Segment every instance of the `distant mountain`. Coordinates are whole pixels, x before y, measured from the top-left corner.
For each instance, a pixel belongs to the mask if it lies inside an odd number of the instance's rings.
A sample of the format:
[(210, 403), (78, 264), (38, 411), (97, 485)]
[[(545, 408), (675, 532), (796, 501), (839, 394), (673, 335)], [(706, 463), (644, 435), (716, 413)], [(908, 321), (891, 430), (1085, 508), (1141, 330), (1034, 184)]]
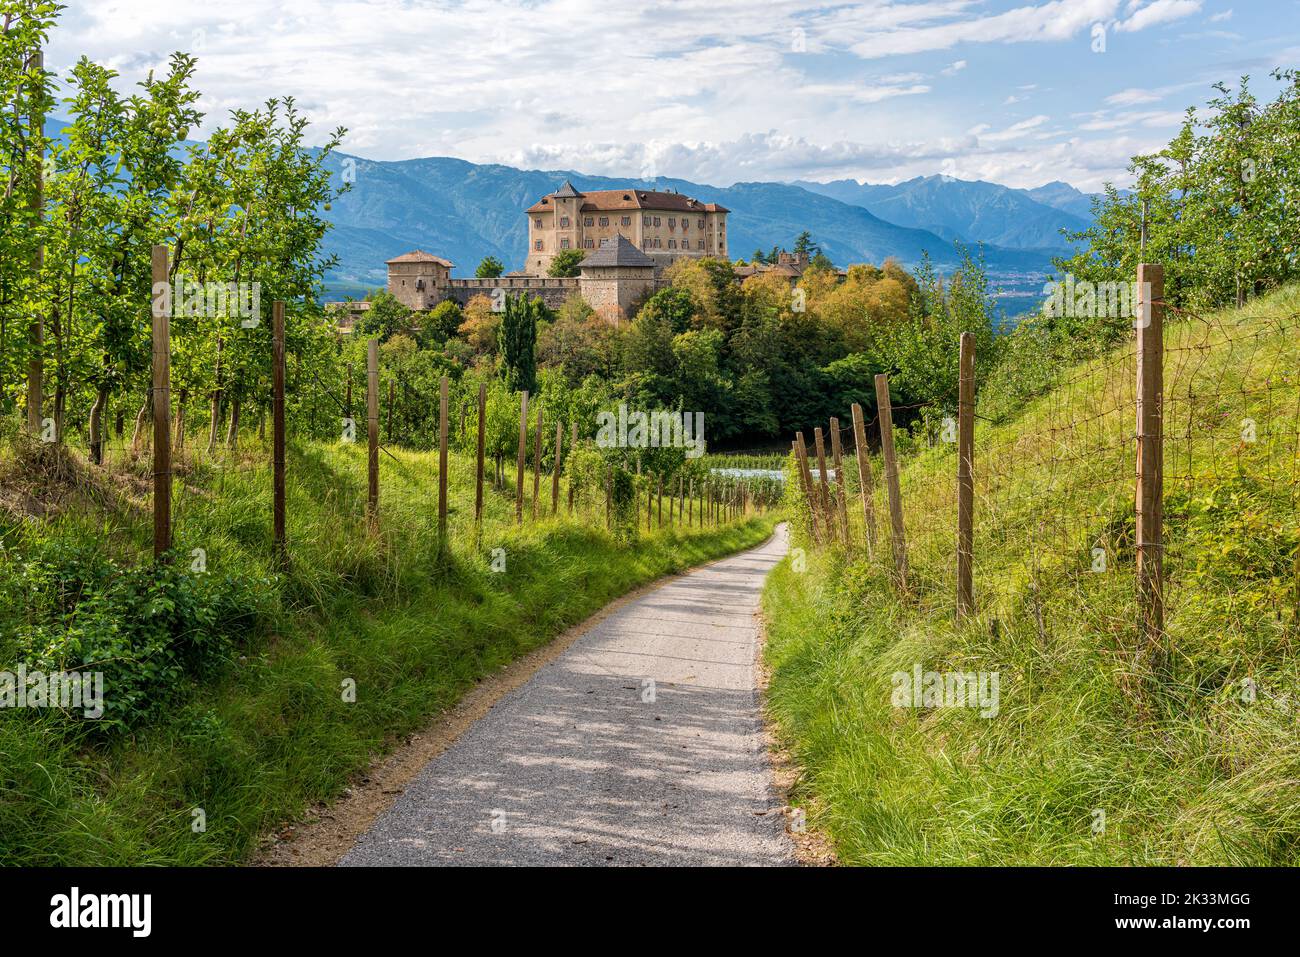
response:
[[(652, 180), (593, 176), (570, 170), (521, 170), (501, 165), (481, 165), (444, 157), (381, 163), (339, 154), (328, 161), (340, 176), (346, 168), (355, 172), (354, 188), (326, 213), (336, 227), (326, 239), (327, 249), (339, 256), (340, 266), (329, 278), (333, 291), (380, 285), (385, 281), (385, 260), (418, 247), (456, 262), (455, 275), (470, 275), (484, 256), (496, 256), (511, 269), (520, 268), (527, 254), (527, 224), (523, 211), (539, 197), (555, 190), (567, 178), (580, 190), (617, 188), (631, 184), (642, 188), (669, 189), (730, 208), (728, 245), (732, 258), (748, 258), (754, 250), (792, 246), (799, 233), (807, 229), (830, 259), (841, 266), (856, 262), (880, 262), (892, 255), (908, 266), (918, 264), (926, 252), (941, 267), (954, 265), (957, 257), (950, 238), (926, 229), (893, 223), (861, 206), (796, 185), (773, 183), (742, 183), (723, 188), (663, 177)], [(984, 251), (991, 274), (1010, 277), (1039, 277), (1048, 267), (1048, 251), (1013, 249), (991, 244)]]
[(1022, 191), (1033, 200), (1091, 222), (1092, 218), (1092, 202), (1094, 194), (1085, 194), (1068, 184), (1060, 181), (1054, 181), (1041, 187)]
[(800, 187), (864, 208), (880, 218), (899, 225), (928, 230), (950, 241), (981, 242), (1012, 249), (1059, 251), (1069, 247), (1060, 230), (1079, 231), (1090, 223), (1089, 198), (1065, 183), (1053, 183), (1032, 192), (981, 181), (966, 181), (939, 175), (915, 178), (895, 185), (861, 184), (852, 179), (825, 183), (797, 182)]

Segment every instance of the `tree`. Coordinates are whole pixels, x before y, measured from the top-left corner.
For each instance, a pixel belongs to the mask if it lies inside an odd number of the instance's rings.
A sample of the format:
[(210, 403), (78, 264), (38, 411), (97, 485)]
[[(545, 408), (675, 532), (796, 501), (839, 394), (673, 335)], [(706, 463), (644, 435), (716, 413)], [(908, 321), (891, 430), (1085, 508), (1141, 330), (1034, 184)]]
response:
[(412, 324), (412, 312), (393, 295), (384, 290), (374, 296), (370, 309), (362, 313), (356, 324), (356, 333), (366, 339), (377, 337), (384, 343), (393, 335), (410, 333)]
[(458, 330), (460, 336), (465, 339), (478, 355), (485, 356), (497, 352), (501, 314), (493, 310), (491, 299), (481, 294), (471, 298), (464, 311), (465, 318)]
[(688, 330), (696, 311), (695, 303), (689, 290), (675, 286), (670, 286), (658, 291), (647, 300), (637, 314), (638, 318), (643, 317), (662, 318), (668, 322), (674, 334), (678, 334)]
[(502, 376), (509, 391), (536, 391), (536, 366), (535, 351), (538, 320), (545, 319), (546, 309), (540, 298), (529, 300), (521, 295), (510, 295), (505, 300), (499, 332), (499, 345), (502, 358)]
[(419, 340), (422, 347), (426, 348), (443, 343), (457, 334), (464, 320), (464, 313), (456, 301), (448, 299), (441, 302), (425, 316), (421, 324)]
[(813, 241), (810, 231), (804, 230), (798, 236), (794, 244), (794, 252), (796, 256), (805, 255), (811, 258), (820, 254), (821, 252), (820, 246)]
[(494, 256), (489, 256), (480, 261), (475, 273), (476, 278), (496, 278), (502, 276), (505, 270), (504, 264)]
[(580, 272), (580, 265), (586, 255), (582, 249), (567, 249), (558, 251), (552, 259), (548, 269), (548, 276), (555, 278), (570, 278), (577, 277)]

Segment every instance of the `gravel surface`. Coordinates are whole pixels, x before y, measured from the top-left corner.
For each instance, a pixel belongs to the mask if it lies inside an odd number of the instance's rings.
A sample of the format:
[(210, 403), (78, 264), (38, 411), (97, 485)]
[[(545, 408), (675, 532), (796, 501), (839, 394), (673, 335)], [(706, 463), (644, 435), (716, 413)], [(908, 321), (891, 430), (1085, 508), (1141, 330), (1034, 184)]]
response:
[(755, 665), (758, 648), (757, 612), (764, 578), (787, 550), (785, 527), (765, 545), (674, 579), (607, 616), (525, 684), (510, 693), (420, 773), (394, 804), (341, 860), (341, 865), (778, 865), (795, 863), (763, 739)]

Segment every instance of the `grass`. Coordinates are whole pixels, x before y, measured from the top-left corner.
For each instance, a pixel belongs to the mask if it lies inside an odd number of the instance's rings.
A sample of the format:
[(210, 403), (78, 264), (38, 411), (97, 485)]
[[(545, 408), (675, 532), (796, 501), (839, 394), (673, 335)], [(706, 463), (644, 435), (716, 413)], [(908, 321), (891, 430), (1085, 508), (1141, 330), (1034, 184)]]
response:
[[(981, 421), (976, 430), (976, 615), (958, 623), (954, 614), (954, 453), (950, 446), (920, 451), (903, 466), (902, 489), (912, 575), (910, 593), (900, 598), (889, 579), (887, 541), (875, 557), (796, 542), (807, 550), (805, 572), (787, 560), (770, 577), (763, 601), (769, 624), (770, 710), (803, 771), (798, 797), (848, 865), (1294, 865), (1300, 862), (1300, 660), (1300, 522), (1296, 425), (1300, 402), (1300, 337), (1291, 318), (1300, 312), (1300, 293), (1292, 288), (1253, 304), (1245, 311), (1171, 323), (1166, 332), (1166, 512), (1168, 607), (1163, 641), (1140, 643), (1134, 583), (1132, 347), (1061, 372), (1056, 387), (1002, 422)], [(991, 719), (968, 707), (893, 707), (892, 676), (918, 665), (937, 672), (998, 672), (1001, 708)], [(1239, 438), (1246, 418), (1259, 425), (1256, 443)], [(854, 542), (864, 538), (860, 512), (855, 509)], [(1106, 571), (1092, 571), (1096, 548)]]
[[(210, 575), (238, 574), (271, 580), (275, 605), (236, 644), (213, 679), (188, 681), (157, 719), (119, 735), (96, 735), (87, 723), (51, 711), (0, 711), (0, 863), (11, 865), (198, 865), (240, 863), (269, 829), (299, 817), (312, 804), (335, 797), (368, 762), (457, 701), (478, 679), (538, 646), (640, 584), (755, 544), (770, 535), (772, 519), (756, 518), (719, 529), (643, 532), (635, 548), (615, 541), (603, 528), (603, 504), (588, 503), (586, 515), (549, 517), (549, 483), (543, 478), (543, 519), (515, 527), (513, 500), (488, 486), (481, 532), (474, 525), (473, 462), (452, 455), (449, 548), (437, 548), (437, 455), (402, 452), (381, 456), (381, 532), (368, 533), (365, 515), (365, 451), (356, 445), (290, 446), (288, 496), (290, 566), (280, 573), (270, 549), (270, 486), (265, 448), (186, 459), (175, 493), (176, 548), (183, 562), (202, 548)], [(58, 543), (91, 544), (121, 564), (143, 561), (151, 543), (145, 465), (117, 449), (107, 471), (22, 446), (12, 431), (0, 441), (0, 576), (10, 580), (36, 548)], [(15, 660), (23, 626), (21, 595), (0, 599), (0, 663)], [(493, 549), (504, 549), (505, 571), (492, 571)], [(346, 681), (355, 682), (355, 703), (343, 700)], [(194, 831), (196, 808), (206, 817), (206, 831)], [(21, 516), (36, 507), (47, 512), (39, 522)]]

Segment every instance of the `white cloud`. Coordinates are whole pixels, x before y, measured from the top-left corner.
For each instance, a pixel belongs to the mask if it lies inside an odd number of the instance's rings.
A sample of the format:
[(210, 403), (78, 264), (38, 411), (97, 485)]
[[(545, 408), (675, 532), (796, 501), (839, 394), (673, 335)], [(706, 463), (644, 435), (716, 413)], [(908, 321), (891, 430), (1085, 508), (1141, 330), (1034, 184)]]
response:
[(1114, 29), (1124, 32), (1136, 32), (1153, 26), (1175, 21), (1199, 12), (1203, 6), (1201, 0), (1152, 0), (1154, 1), (1138, 9), (1127, 19), (1116, 24)]
[(1229, 9), (1212, 15), (1208, 19), (1208, 23), (1214, 23), (1225, 22), (1231, 20), (1234, 14), (1234, 10), (1230, 7)]
[(965, 69), (969, 65), (966, 60), (957, 60), (941, 71), (944, 76), (954, 76), (959, 72)]

